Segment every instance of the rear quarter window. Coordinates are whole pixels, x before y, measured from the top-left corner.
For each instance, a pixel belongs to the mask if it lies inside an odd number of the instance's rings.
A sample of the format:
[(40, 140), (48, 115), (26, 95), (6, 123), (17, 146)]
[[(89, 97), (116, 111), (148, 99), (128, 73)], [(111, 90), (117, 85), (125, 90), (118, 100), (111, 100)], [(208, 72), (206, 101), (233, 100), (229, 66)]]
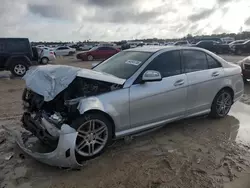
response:
[(29, 42), (26, 40), (21, 40), (23, 39), (17, 40), (19, 39), (14, 39), (12, 40), (6, 40), (6, 49), (8, 52), (15, 53), (25, 53), (29, 52)]

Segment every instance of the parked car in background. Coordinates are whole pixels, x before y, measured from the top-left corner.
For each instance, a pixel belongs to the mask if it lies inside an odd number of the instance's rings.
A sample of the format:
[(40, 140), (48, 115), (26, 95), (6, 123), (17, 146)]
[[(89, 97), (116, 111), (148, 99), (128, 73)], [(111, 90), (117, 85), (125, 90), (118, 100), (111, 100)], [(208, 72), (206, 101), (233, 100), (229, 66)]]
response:
[(206, 41), (201, 41), (191, 46), (203, 48), (215, 53), (221, 54), (225, 53), (229, 53), (230, 51), (229, 45), (228, 44), (224, 44), (214, 41), (204, 40)]
[(36, 50), (38, 54), (37, 61), (41, 64), (47, 64), (56, 60), (55, 52), (52, 49), (48, 48), (40, 48), (32, 47), (33, 52), (33, 56), (35, 54), (35, 50)]
[(174, 42), (168, 42), (163, 45), (169, 46), (174, 45)]
[(106, 59), (112, 56), (120, 51), (121, 50), (111, 47), (95, 47), (90, 50), (85, 52), (78, 53), (76, 57), (78, 58), (76, 59), (86, 60), (90, 61), (100, 59)]
[(77, 51), (75, 50), (77, 49), (66, 46), (62, 46), (55, 48), (54, 51), (56, 55), (57, 56), (61, 56), (72, 55)]
[(54, 51), (54, 48), (47, 47), (43, 47), (42, 49), (50, 51)]
[(38, 45), (35, 47), (39, 48), (43, 48), (47, 46), (43, 45)]
[(236, 63), (241, 66), (242, 70), (242, 72), (243, 78), (245, 82), (249, 79), (250, 79), (250, 56), (247, 57), (242, 60)]
[(179, 46), (190, 46), (190, 43), (187, 41), (178, 41), (176, 42), (172, 45)]
[[(191, 47), (157, 46), (153, 47), (143, 47), (126, 50), (119, 53), (99, 64), (91, 70), (65, 66), (56, 66), (38, 67), (25, 76), (26, 83), (29, 87), (24, 90), (23, 98), (25, 111), (22, 119), (23, 127), (39, 138), (42, 142), (51, 146), (59, 144), (56, 150), (61, 153), (52, 152), (42, 157), (49, 157), (50, 161), (64, 161), (60, 165), (66, 165), (67, 158), (75, 159), (75, 153), (83, 160), (92, 158), (102, 153), (113, 140), (165, 125), (167, 123), (190, 117), (208, 114), (216, 119), (226, 117), (233, 103), (240, 99), (244, 91), (244, 85), (241, 74), (241, 68), (237, 65), (228, 62), (211, 52), (204, 49)], [(53, 80), (47, 78), (51, 73), (53, 71)], [(57, 82), (58, 87), (52, 87)], [(66, 145), (71, 147), (63, 147), (62, 143)], [(74, 134), (65, 138), (69, 133)]]
[(37, 64), (37, 62), (33, 60), (33, 55), (31, 46), (29, 41), (28, 38), (0, 38), (0, 70), (10, 70), (13, 75), (22, 77), (26, 72), (31, 65)]
[(230, 48), (233, 53), (237, 55), (240, 55), (244, 53), (250, 53), (250, 40), (248, 40), (243, 43), (230, 45)]
[(237, 44), (241, 44), (245, 42), (247, 40), (236, 40), (234, 41), (230, 43), (229, 42), (229, 46), (231, 46)]
[(81, 45), (80, 47), (79, 45), (79, 50), (87, 51), (88, 50), (92, 49), (94, 47), (91, 45)]

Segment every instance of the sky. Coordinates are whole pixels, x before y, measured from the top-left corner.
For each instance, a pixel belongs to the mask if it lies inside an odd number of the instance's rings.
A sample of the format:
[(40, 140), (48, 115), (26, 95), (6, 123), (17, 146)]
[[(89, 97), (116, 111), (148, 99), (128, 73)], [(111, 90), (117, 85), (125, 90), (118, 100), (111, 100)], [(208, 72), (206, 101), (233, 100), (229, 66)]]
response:
[(190, 34), (194, 35), (230, 32), (238, 32), (242, 29), (246, 31), (250, 31), (250, 0), (0, 0), (0, 37), (27, 37), (32, 41), (80, 41), (87, 40), (110, 41), (150, 38), (180, 38)]

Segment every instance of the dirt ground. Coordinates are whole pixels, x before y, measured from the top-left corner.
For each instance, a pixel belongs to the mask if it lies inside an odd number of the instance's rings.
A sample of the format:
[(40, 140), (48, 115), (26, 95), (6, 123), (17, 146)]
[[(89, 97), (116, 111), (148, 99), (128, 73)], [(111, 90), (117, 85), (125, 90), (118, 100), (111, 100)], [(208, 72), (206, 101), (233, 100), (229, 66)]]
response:
[[(60, 169), (42, 164), (27, 156), (13, 143), (13, 138), (8, 135), (0, 128), (0, 188), (28, 188), (32, 187), (41, 188), (45, 187), (52, 188), (75, 188), (82, 187), (93, 188), (98, 187), (139, 188), (143, 187), (158, 188), (173, 188), (181, 187), (190, 188), (201, 187), (250, 188), (250, 136), (250, 83), (245, 84), (245, 93), (241, 100), (234, 104), (227, 118), (216, 120), (205, 117), (198, 117), (169, 124), (152, 132), (143, 134), (132, 139), (121, 140), (115, 141), (113, 145), (109, 147), (105, 153), (95, 159), (85, 162), (79, 171)], [(8, 72), (0, 72), (0, 125), (4, 125), (20, 131), (20, 119), (22, 111), (21, 102), (21, 97), (24, 86), (24, 82), (20, 79), (11, 79)], [(80, 62), (71, 57), (66, 58), (57, 59), (57, 64), (64, 64), (83, 67), (90, 68), (93, 62)], [(225, 59), (234, 62), (242, 57), (238, 57), (224, 56)]]

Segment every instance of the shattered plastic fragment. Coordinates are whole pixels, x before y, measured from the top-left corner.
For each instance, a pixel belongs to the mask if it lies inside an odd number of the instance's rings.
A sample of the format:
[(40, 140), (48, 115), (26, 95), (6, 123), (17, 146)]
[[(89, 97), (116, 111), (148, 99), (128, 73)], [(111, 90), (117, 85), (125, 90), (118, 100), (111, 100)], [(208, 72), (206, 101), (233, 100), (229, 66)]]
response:
[(12, 152), (10, 153), (9, 153), (5, 156), (5, 160), (9, 161), (7, 160), (9, 160), (13, 157), (14, 153)]
[(5, 127), (3, 128), (6, 130), (16, 138), (16, 142), (23, 151), (27, 154), (39, 161), (48, 165), (53, 166), (67, 168), (80, 168), (82, 165), (77, 162), (75, 154), (75, 145), (76, 139), (78, 134), (75, 129), (71, 128), (68, 124), (63, 124), (61, 128), (60, 133), (59, 139), (57, 147), (54, 151), (46, 153), (41, 153), (32, 151), (31, 149), (25, 146), (25, 144), (22, 139), (20, 134), (18, 134), (18, 132), (9, 129)]

